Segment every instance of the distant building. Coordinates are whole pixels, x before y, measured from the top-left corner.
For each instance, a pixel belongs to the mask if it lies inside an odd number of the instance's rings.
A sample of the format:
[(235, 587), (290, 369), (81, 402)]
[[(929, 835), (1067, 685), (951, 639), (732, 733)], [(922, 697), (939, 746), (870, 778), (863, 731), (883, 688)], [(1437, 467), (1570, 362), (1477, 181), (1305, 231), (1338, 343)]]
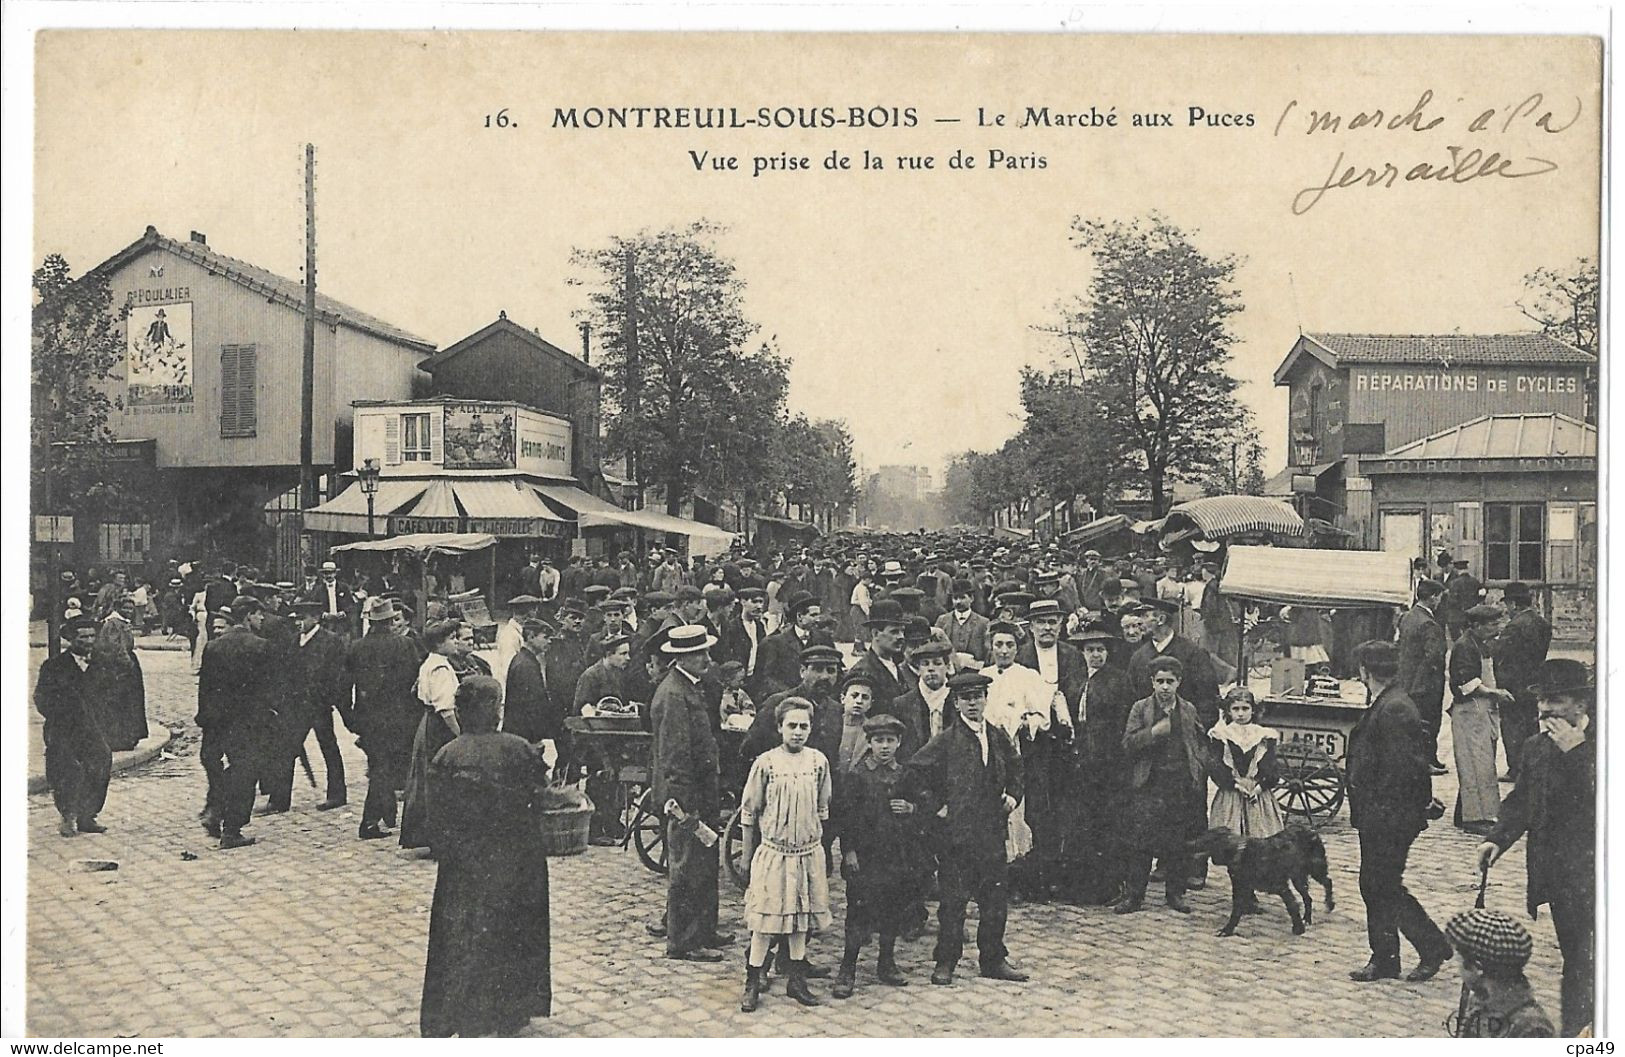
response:
[[(164, 236), (150, 225), (142, 236), (91, 271), (108, 278), (116, 305), (125, 308), (126, 357), (106, 384), (119, 405), (109, 421), (125, 464), (119, 473), (139, 482), (147, 513), (139, 517), (112, 509), (77, 511), (75, 561), (81, 565), (144, 565), (150, 556), (190, 558), (213, 552), (260, 562), (269, 548), (262, 504), (298, 483), (304, 316), (302, 283), (213, 251), (199, 232), (184, 241)], [(417, 363), (434, 350), (433, 343), (330, 297), (318, 294), (315, 350), (313, 457), (319, 473), (351, 466), (353, 401), (364, 397), (409, 398), (419, 374)], [(276, 540), (280, 566), (297, 563), (297, 533), (289, 540)]]
[(932, 491), (932, 474), (929, 467), (908, 465), (881, 465), (877, 471), (879, 490), (901, 499), (920, 502)]

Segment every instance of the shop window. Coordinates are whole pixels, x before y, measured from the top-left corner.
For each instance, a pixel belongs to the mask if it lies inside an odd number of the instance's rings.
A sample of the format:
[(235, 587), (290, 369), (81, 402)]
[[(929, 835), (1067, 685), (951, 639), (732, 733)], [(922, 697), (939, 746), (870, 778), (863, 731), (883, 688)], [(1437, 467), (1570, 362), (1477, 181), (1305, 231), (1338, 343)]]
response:
[(102, 523), (99, 528), (99, 557), (103, 563), (145, 563), (150, 545), (150, 525), (146, 523)]
[(1548, 581), (1556, 583), (1572, 583), (1592, 580), (1596, 574), (1596, 503), (1553, 503), (1549, 509), (1547, 526), (1548, 560), (1546, 572)]
[(1541, 503), (1486, 503), (1484, 507), (1485, 578), (1489, 580), (1518, 580), (1542, 583), (1546, 578), (1546, 540), (1545, 505)]
[(257, 348), (253, 345), (226, 345), (221, 350), (221, 391), (220, 428), (222, 438), (240, 438), (257, 436)]
[(403, 462), (424, 461), (432, 461), (432, 448), (430, 420), (431, 416), (427, 413), (414, 413), (401, 415), (402, 431), (401, 457)]

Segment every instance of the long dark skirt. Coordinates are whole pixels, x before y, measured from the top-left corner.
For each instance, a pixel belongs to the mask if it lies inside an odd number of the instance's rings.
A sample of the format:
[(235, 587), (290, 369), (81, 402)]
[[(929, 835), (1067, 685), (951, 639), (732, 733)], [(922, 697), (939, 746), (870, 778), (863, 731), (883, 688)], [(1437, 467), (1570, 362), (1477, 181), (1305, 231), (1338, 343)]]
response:
[(432, 906), (419, 1029), (423, 1038), (516, 1033), (531, 1017), (551, 1015), (549, 883), (546, 858), (516, 839), (511, 846), (472, 853), (442, 852)]
[(437, 712), (428, 710), (419, 724), (413, 740), (400, 816), (399, 843), (402, 848), (420, 848), (429, 846), (428, 806), (428, 766), (439, 750), (452, 741), (455, 736)]

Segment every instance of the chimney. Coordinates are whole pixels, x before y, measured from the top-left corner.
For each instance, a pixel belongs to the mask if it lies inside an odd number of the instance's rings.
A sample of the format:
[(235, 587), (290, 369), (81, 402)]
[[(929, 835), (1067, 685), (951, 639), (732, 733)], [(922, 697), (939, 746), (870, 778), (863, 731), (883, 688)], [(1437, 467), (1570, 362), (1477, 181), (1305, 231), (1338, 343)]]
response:
[(195, 230), (190, 231), (190, 241), (201, 245), (207, 247), (207, 239), (205, 234)]
[(584, 321), (580, 325), (580, 329), (582, 337), (582, 351), (581, 358), (584, 364), (590, 364), (590, 341), (591, 323)]

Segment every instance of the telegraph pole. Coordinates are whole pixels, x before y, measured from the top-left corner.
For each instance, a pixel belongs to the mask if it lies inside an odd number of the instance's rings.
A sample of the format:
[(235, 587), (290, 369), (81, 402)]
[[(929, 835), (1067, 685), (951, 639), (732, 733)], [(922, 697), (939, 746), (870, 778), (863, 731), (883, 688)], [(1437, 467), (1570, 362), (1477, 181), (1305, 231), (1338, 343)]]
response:
[(644, 476), (638, 440), (641, 417), (641, 372), (637, 317), (636, 276), (635, 249), (628, 244), (625, 252), (624, 273), (624, 310), (623, 337), (625, 347), (627, 369), (626, 387), (627, 401), (626, 412), (633, 425), (628, 453), (628, 473), (636, 484), (637, 508), (644, 508)]
[(303, 354), (299, 496), (301, 509), (308, 509), (316, 504), (313, 452), (313, 398), (316, 320), (315, 215), (314, 186), (314, 145), (307, 143), (305, 147), (304, 185), (305, 189), (305, 238)]

